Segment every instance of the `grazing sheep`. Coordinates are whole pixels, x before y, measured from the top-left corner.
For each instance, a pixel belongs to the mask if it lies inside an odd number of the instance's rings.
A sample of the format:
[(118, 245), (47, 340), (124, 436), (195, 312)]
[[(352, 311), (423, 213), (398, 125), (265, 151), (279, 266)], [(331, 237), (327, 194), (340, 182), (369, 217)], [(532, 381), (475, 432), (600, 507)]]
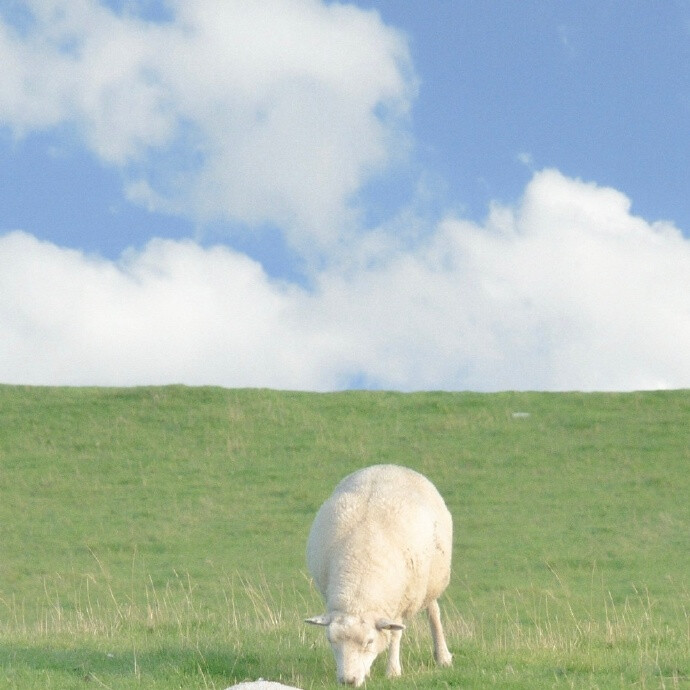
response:
[(399, 651), (404, 620), (426, 607), (433, 639), (435, 660), (439, 665), (448, 666), (453, 662), (444, 637), (437, 600), (449, 583), (452, 543), (452, 518), (442, 498), (432, 483), (422, 475), (410, 469), (393, 465), (376, 465), (356, 472), (343, 479), (319, 510), (312, 525), (307, 544), (307, 565), (317, 587), (326, 601), (327, 613), (307, 619), (307, 623), (324, 626), (335, 656), (338, 682), (359, 687), (369, 674), (373, 662), (379, 653), (390, 646), (387, 668), (388, 677), (401, 675)]

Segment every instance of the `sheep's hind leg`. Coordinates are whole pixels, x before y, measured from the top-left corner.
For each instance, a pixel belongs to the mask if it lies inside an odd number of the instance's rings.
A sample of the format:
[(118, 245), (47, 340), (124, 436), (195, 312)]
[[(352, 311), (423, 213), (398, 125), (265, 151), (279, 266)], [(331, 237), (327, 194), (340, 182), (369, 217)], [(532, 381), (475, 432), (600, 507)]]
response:
[(402, 671), (400, 660), (400, 647), (402, 634), (402, 630), (391, 630), (391, 640), (389, 648), (387, 668), (387, 677), (396, 677), (401, 675)]
[(434, 647), (434, 657), (438, 665), (443, 666), (450, 666), (452, 663), (452, 655), (448, 649), (445, 638), (440, 616), (440, 609), (437, 601), (433, 600), (429, 605), (427, 609), (428, 616)]

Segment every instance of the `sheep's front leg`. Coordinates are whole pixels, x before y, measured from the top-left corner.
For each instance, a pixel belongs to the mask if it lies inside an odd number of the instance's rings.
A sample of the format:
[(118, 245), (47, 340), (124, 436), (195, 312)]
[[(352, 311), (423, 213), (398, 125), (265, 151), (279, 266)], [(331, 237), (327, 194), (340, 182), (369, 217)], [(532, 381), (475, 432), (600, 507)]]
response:
[(448, 649), (445, 638), (440, 616), (440, 609), (436, 599), (429, 604), (427, 610), (434, 648), (434, 657), (437, 663), (441, 666), (448, 666), (452, 665), (452, 655)]
[(387, 668), (387, 677), (393, 677), (400, 676), (402, 672), (400, 660), (400, 647), (402, 634), (402, 630), (391, 630), (391, 640), (389, 650)]

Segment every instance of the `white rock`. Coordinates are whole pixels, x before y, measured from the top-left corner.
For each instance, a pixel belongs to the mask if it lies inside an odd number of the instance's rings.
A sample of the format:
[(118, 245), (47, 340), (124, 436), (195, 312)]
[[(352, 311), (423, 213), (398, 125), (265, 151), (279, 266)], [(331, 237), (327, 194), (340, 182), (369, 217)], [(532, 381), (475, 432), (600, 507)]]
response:
[(288, 686), (275, 682), (266, 681), (262, 679), (255, 681), (247, 681), (230, 687), (225, 690), (301, 690), (293, 686)]

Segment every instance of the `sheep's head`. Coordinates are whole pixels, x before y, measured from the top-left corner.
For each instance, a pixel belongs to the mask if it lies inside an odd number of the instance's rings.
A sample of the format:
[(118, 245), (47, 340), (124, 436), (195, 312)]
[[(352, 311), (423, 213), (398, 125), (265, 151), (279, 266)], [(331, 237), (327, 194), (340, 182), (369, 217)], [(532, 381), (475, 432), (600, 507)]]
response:
[(307, 619), (307, 623), (324, 626), (335, 657), (338, 682), (358, 687), (362, 685), (369, 674), (372, 665), (377, 656), (390, 645), (390, 631), (404, 629), (404, 625), (373, 614), (358, 616), (335, 612)]

